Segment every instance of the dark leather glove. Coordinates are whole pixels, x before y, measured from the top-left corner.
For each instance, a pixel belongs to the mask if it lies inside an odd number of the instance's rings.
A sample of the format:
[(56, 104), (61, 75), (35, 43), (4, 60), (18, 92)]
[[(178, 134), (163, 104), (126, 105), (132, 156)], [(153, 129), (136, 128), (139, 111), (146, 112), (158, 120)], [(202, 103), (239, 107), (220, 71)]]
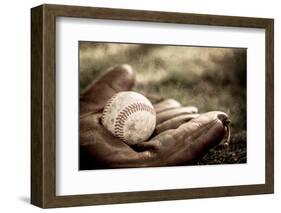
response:
[(129, 65), (121, 65), (111, 68), (90, 85), (81, 95), (80, 100), (80, 169), (114, 168), (135, 167), (163, 166), (184, 165), (193, 163), (210, 149), (216, 145), (224, 138), (228, 121), (228, 117), (225, 113), (217, 111), (208, 112), (198, 115), (196, 107), (184, 107), (179, 103), (172, 99), (164, 100), (154, 104), (157, 118), (157, 123), (155, 131), (149, 141), (146, 141), (133, 146), (128, 145), (118, 138), (114, 137), (111, 133), (102, 126), (101, 121), (102, 111), (108, 99), (118, 92), (131, 90), (135, 81), (135, 73)]

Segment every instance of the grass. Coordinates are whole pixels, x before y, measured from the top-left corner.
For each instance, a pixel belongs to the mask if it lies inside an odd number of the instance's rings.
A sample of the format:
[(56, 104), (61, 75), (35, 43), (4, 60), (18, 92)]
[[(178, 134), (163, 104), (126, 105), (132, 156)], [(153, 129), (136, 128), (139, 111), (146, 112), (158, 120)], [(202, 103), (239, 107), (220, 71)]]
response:
[(142, 93), (164, 98), (173, 98), (185, 105), (192, 105), (198, 107), (200, 112), (215, 110), (223, 111), (229, 114), (232, 121), (232, 138), (228, 148), (221, 144), (211, 151), (197, 163), (202, 164), (233, 163), (242, 163), (246, 162), (246, 49), (222, 48), (192, 47), (152, 45), (126, 44), (101, 43), (87, 42), (80, 42), (80, 87), (81, 91), (90, 83), (102, 72), (111, 66), (124, 63), (129, 64), (136, 70), (136, 84), (133, 90)]

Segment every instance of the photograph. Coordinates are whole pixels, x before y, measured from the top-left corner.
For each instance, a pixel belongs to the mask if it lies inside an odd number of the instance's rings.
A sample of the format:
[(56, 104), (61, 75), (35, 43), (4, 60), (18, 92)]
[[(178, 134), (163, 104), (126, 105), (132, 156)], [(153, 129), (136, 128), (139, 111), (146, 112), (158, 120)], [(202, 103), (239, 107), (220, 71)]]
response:
[(242, 164), (247, 162), (247, 105), (246, 101), (247, 87), (247, 48), (191, 46), (185, 45), (118, 43), (109, 42), (79, 41), (79, 158), (79, 170), (131, 168), (202, 165)]
[(274, 194), (274, 31), (275, 19), (239, 14), (218, 15), (215, 7), (207, 13), (194, 13), (165, 10), (136, 9), (66, 5), (43, 4), (31, 8), (30, 30), (31, 40), (30, 68), (31, 106), (30, 189), (30, 203), (41, 208), (50, 208), (162, 201), (267, 194)]

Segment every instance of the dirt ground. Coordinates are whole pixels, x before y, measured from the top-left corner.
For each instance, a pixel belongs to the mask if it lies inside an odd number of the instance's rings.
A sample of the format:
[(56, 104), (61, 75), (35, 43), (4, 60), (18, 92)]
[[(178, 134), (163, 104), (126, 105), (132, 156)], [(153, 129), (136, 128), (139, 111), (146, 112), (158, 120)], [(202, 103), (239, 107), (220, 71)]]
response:
[(222, 164), (247, 163), (246, 144), (246, 49), (234, 48), (219, 48), (176, 46), (125, 44), (83, 42), (79, 42), (80, 72), (80, 92), (102, 72), (111, 66), (125, 63), (131, 65), (136, 72), (136, 84), (133, 90), (141, 93), (150, 95), (161, 98), (174, 98), (184, 105), (190, 105), (198, 107), (200, 113), (215, 110), (223, 111), (229, 114), (231, 121), (231, 137), (230, 142), (226, 144), (223, 142), (210, 151), (201, 159), (196, 163), (200, 165), (213, 164)]

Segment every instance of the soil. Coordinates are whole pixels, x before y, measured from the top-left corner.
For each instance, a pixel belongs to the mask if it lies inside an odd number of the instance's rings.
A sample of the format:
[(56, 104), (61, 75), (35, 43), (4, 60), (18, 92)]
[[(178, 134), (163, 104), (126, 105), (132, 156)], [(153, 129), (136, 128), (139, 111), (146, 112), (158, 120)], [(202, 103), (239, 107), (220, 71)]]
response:
[(204, 157), (197, 162), (197, 165), (228, 164), (247, 163), (246, 146), (246, 131), (242, 131), (242, 132), (233, 133), (232, 135), (229, 143), (224, 143), (224, 141), (223, 141), (218, 145), (214, 148), (209, 151)]

